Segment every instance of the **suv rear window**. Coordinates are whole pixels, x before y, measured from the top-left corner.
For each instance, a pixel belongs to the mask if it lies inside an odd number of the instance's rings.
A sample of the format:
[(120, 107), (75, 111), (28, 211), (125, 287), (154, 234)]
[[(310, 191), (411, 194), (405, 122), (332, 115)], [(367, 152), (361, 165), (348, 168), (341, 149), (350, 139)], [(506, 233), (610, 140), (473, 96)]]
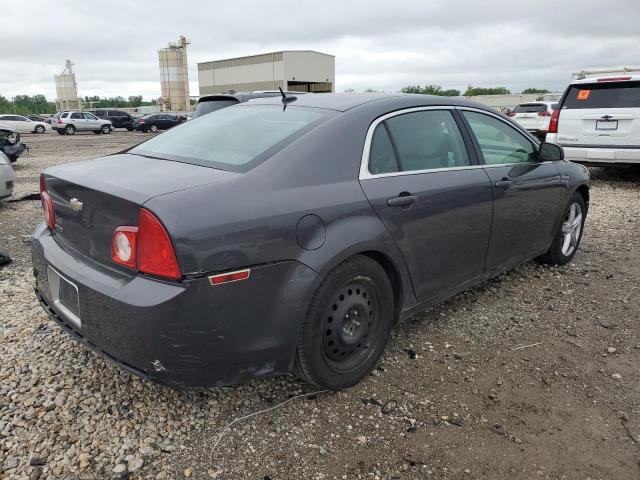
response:
[(564, 109), (587, 109), (610, 108), (621, 108), (640, 107), (640, 82), (637, 81), (629, 82), (621, 83), (607, 83), (585, 84), (572, 85), (569, 89), (562, 107)]
[(528, 104), (526, 105), (519, 105), (514, 108), (513, 113), (530, 113), (543, 112), (547, 111), (547, 106), (544, 104)]
[(231, 98), (227, 99), (223, 99), (199, 102), (195, 110), (193, 117), (196, 118), (201, 116), (223, 108), (239, 103), (238, 100)]
[(249, 106), (245, 105), (213, 112), (195, 121), (187, 122), (147, 141), (129, 151), (131, 153), (240, 172), (247, 171), (261, 161), (269, 157), (299, 136), (313, 128), (332, 114), (327, 110), (300, 108), (290, 106), (283, 111), (282, 106), (262, 105)]

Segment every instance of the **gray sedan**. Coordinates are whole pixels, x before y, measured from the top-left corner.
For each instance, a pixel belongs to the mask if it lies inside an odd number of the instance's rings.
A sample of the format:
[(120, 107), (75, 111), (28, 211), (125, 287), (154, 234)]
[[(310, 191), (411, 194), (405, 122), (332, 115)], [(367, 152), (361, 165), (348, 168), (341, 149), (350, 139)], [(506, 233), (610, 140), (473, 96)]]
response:
[(567, 264), (578, 250), (589, 203), (589, 175), (584, 167), (564, 161), (562, 147), (540, 142), (508, 118), (477, 104), (451, 98), (388, 94), (327, 94), (256, 100), (214, 112), (177, 127), (124, 152), (102, 158), (50, 168), (42, 174), (41, 189), (46, 222), (37, 227), (31, 240), (37, 296), (45, 310), (73, 338), (139, 376), (174, 387), (219, 386), (261, 376), (294, 372), (304, 380), (331, 390), (349, 387), (363, 378), (376, 364), (396, 322), (532, 258), (551, 264)]

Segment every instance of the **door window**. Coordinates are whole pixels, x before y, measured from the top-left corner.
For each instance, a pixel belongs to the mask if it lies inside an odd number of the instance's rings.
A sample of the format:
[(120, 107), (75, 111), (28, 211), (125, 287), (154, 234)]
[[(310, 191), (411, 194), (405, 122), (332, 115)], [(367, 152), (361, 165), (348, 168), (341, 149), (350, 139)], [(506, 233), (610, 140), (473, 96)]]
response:
[(84, 117), (82, 113), (72, 113), (71, 115), (71, 119), (84, 119)]
[(90, 113), (84, 113), (84, 117), (89, 120), (97, 120), (97, 117)]
[(533, 144), (522, 134), (506, 123), (491, 116), (471, 111), (462, 111), (476, 137), (487, 165), (493, 165), (532, 162), (536, 161), (537, 155)]
[(397, 171), (418, 171), (454, 167), (469, 166), (470, 162), (462, 136), (450, 111), (446, 110), (427, 110), (397, 115), (388, 119), (382, 124), (378, 125), (373, 138), (369, 169), (372, 174)]

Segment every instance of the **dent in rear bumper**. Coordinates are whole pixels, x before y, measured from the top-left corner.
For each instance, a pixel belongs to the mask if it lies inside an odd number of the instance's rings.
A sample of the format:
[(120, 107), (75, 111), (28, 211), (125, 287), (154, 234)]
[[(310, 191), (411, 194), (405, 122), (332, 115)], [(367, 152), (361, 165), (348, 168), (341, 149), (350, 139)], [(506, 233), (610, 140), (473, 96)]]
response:
[[(62, 249), (54, 240), (45, 227), (38, 227), (32, 239), (32, 255), (39, 299), (45, 310), (75, 338), (88, 347), (144, 378), (176, 387), (206, 387), (233, 384), (252, 377), (289, 372), (310, 289), (314, 284), (317, 273), (295, 260), (252, 268), (250, 280), (213, 287), (203, 278), (186, 281), (181, 284), (171, 284), (140, 276), (129, 276), (104, 268)], [(67, 278), (78, 285), (82, 328), (74, 328), (50, 302), (46, 277), (46, 265), (51, 265)]]

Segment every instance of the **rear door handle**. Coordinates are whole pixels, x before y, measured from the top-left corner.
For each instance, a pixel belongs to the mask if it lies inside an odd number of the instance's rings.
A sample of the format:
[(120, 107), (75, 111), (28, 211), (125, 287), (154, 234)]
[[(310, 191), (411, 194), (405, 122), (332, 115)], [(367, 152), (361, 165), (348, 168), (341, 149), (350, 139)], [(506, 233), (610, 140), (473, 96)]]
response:
[(391, 207), (407, 207), (413, 204), (417, 200), (417, 196), (408, 194), (404, 195), (401, 194), (400, 196), (392, 198), (387, 200), (387, 205)]
[(510, 180), (504, 179), (499, 181), (498, 180), (495, 184), (495, 187), (498, 188), (503, 189), (507, 189), (514, 184), (514, 182)]

